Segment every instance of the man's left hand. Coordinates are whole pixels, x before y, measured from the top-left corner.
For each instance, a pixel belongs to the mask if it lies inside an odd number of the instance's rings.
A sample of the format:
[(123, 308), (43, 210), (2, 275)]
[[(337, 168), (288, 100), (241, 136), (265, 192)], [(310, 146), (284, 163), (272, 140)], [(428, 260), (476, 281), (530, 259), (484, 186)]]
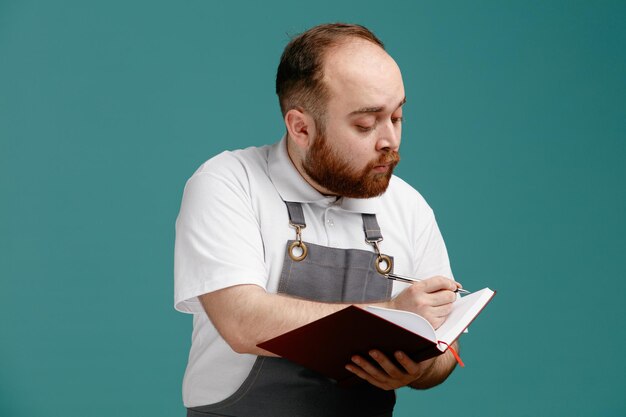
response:
[(353, 363), (346, 365), (347, 369), (366, 381), (375, 386), (384, 390), (391, 390), (406, 386), (414, 382), (424, 375), (434, 364), (436, 358), (432, 358), (418, 363), (411, 360), (407, 355), (402, 352), (397, 352), (393, 355), (402, 368), (400, 368), (381, 352), (377, 350), (373, 350), (368, 353), (374, 361), (380, 365), (380, 368), (361, 356), (356, 355), (351, 358)]

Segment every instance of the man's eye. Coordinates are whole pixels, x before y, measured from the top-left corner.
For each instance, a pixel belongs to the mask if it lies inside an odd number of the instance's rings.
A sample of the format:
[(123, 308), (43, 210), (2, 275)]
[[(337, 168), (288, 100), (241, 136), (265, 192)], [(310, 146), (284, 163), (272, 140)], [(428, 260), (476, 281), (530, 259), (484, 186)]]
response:
[(403, 117), (392, 117), (391, 120), (393, 124), (401, 123), (403, 121)]
[(372, 130), (374, 126), (375, 125), (370, 126), (356, 125), (356, 127), (359, 131), (364, 132), (368, 132)]

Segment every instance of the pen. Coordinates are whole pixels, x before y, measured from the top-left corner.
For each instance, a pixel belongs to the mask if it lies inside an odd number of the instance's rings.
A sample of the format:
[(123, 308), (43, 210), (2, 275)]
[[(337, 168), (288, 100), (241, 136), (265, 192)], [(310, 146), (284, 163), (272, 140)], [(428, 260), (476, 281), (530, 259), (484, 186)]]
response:
[[(384, 276), (389, 279), (407, 283), (412, 283), (422, 281), (422, 279), (419, 279), (392, 273), (389, 273)], [(456, 288), (458, 289), (453, 292), (455, 292), (463, 294), (470, 294), (471, 292), (461, 288)]]

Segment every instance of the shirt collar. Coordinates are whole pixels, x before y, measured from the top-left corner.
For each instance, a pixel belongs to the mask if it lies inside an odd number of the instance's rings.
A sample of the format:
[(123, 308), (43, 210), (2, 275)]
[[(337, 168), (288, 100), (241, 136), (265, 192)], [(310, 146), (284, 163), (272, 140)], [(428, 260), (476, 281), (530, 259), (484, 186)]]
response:
[(359, 213), (377, 213), (378, 211), (380, 197), (361, 199), (344, 197), (338, 198), (331, 196), (325, 196), (318, 191), (305, 180), (296, 168), (290, 158), (287, 151), (287, 140), (285, 135), (281, 140), (270, 148), (268, 163), (269, 177), (276, 188), (279, 194), (284, 201), (318, 204), (324, 206), (335, 206), (347, 211)]

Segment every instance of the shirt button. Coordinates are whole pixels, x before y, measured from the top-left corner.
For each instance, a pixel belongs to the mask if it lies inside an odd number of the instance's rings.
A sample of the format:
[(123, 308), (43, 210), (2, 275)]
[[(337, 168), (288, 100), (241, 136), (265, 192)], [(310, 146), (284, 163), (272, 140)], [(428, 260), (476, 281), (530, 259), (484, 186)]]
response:
[(330, 219), (327, 219), (327, 224), (331, 227), (335, 226), (334, 225), (334, 222), (332, 218), (328, 218)]

